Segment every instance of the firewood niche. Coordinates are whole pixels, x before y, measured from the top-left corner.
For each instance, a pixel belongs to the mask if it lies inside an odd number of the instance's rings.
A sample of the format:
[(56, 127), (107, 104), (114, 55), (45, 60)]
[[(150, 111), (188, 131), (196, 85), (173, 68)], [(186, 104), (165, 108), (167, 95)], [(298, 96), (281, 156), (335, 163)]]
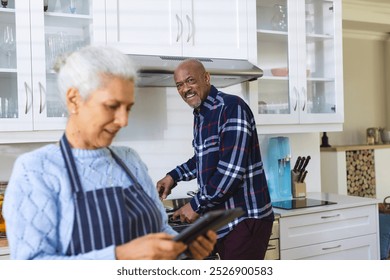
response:
[(375, 165), (375, 154), (373, 149), (367, 149), (365, 150), (354, 150), (346, 151), (346, 160), (347, 182), (347, 191), (348, 195), (375, 198), (376, 196), (376, 188)]

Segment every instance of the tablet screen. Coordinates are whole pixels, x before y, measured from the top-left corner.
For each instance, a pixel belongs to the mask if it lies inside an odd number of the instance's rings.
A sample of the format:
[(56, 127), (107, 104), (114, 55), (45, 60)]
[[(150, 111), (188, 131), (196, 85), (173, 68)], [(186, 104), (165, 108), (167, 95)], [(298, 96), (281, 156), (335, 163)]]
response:
[(175, 241), (180, 241), (188, 244), (199, 236), (205, 234), (208, 230), (212, 230), (216, 231), (231, 221), (238, 217), (242, 216), (245, 212), (240, 208), (234, 208), (236, 209), (220, 210), (216, 210), (208, 212), (195, 221), (195, 222), (182, 231), (176, 236), (174, 238)]

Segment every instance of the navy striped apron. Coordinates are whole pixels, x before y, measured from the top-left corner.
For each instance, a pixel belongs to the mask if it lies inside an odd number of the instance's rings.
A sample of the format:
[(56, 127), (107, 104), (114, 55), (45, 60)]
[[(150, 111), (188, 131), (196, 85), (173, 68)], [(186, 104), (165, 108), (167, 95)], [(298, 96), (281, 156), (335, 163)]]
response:
[(126, 188), (120, 186), (114, 187), (110, 187), (84, 192), (82, 188), (71, 149), (66, 137), (65, 133), (60, 142), (61, 151), (66, 165), (71, 184), (75, 206), (75, 216), (71, 240), (67, 250), (67, 255), (75, 255), (105, 248), (111, 245), (120, 245), (138, 237), (151, 233), (161, 232), (162, 216), (154, 201), (147, 195), (132, 173), (118, 156), (113, 151), (109, 149), (117, 164), (122, 167), (133, 184)]

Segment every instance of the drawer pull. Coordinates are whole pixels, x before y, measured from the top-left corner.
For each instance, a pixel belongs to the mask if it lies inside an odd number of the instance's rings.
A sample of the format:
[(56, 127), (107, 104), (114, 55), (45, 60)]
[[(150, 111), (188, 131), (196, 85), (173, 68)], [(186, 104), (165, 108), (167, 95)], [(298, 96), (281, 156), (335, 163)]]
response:
[(273, 250), (277, 249), (277, 246), (272, 245), (268, 245), (267, 250)]
[(330, 247), (322, 248), (322, 250), (327, 250), (336, 249), (341, 247), (341, 245), (336, 245), (338, 246)]
[(321, 216), (321, 219), (325, 219), (338, 217), (341, 215), (339, 214), (335, 214), (337, 215), (325, 216)]

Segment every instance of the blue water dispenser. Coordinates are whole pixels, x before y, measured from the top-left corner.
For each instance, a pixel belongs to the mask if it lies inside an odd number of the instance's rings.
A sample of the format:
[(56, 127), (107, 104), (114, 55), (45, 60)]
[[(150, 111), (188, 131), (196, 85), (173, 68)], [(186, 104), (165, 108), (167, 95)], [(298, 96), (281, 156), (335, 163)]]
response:
[(291, 165), (290, 161), (291, 157), (289, 139), (288, 137), (283, 137), (273, 137), (269, 139), (268, 151), (267, 156), (267, 180), (271, 198), (272, 201), (276, 201), (290, 199), (292, 198), (291, 181)]

